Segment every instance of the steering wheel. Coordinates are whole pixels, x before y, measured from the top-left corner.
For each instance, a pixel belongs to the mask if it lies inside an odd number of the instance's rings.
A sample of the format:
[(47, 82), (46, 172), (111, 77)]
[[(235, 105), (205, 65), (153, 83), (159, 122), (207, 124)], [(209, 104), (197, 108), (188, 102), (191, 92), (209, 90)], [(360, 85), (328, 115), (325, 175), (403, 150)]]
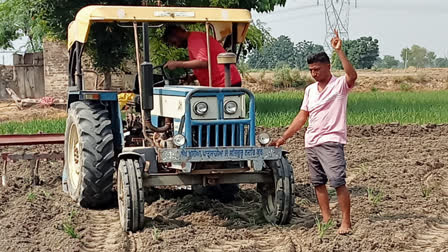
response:
[(167, 84), (170, 85), (176, 85), (181, 83), (181, 80), (187, 80), (189, 75), (188, 69), (182, 69), (183, 73), (179, 74), (178, 74), (180, 69), (173, 70), (169, 70), (164, 67), (165, 64), (154, 66), (153, 70), (160, 69), (161, 74), (154, 74), (154, 81), (153, 86), (162, 86)]
[(161, 74), (153, 74), (154, 81), (153, 86), (161, 86), (165, 85), (168, 80), (168, 82), (172, 81), (172, 80), (169, 75), (168, 76), (164, 68), (164, 63), (163, 65), (159, 65), (154, 67), (153, 70), (160, 69)]

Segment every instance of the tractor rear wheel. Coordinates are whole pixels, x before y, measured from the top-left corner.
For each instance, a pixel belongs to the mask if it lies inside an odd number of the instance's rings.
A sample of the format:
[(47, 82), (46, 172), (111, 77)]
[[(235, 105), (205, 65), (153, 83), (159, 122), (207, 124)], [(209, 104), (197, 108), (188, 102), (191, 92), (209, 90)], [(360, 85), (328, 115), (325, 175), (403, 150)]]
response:
[(265, 219), (270, 223), (279, 225), (288, 224), (291, 220), (294, 202), (295, 198), (294, 193), (294, 181), (293, 170), (289, 162), (286, 157), (282, 157), (280, 160), (266, 161), (267, 166), (271, 170), (273, 178), (273, 183), (271, 184), (261, 183), (257, 185), (257, 190), (261, 193), (262, 199), (262, 209)]
[(142, 171), (138, 159), (126, 158), (128, 159), (120, 159), (119, 164), (117, 178), (117, 185), (118, 201), (120, 217), (120, 221), (123, 231), (128, 232), (128, 231), (135, 232), (142, 229), (144, 225), (144, 195), (142, 175)]
[(68, 110), (68, 115), (66, 123), (64, 154), (65, 161), (63, 178), (67, 190), (71, 197), (83, 207), (92, 208), (102, 207), (111, 203), (112, 199), (112, 192), (114, 168), (113, 164), (114, 160), (114, 150), (112, 129), (108, 111), (104, 106), (96, 102), (79, 101), (71, 104)]

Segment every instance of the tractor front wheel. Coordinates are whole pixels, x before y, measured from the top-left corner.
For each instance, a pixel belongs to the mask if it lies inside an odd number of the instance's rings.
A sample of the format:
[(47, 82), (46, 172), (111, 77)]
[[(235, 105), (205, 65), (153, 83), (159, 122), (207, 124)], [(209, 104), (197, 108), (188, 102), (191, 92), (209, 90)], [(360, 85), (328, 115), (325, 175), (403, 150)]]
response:
[(262, 197), (262, 210), (265, 218), (269, 223), (280, 225), (287, 224), (290, 222), (292, 215), (294, 202), (295, 198), (294, 193), (294, 181), (293, 170), (289, 162), (286, 157), (282, 157), (280, 160), (266, 161), (266, 164), (272, 173), (273, 180), (273, 184), (262, 183), (258, 184), (257, 188)]
[(142, 173), (138, 159), (126, 158), (128, 159), (120, 159), (119, 164), (117, 178), (117, 187), (119, 211), (120, 215), (120, 220), (123, 231), (128, 232), (128, 231), (135, 232), (142, 229), (144, 225), (144, 195)]

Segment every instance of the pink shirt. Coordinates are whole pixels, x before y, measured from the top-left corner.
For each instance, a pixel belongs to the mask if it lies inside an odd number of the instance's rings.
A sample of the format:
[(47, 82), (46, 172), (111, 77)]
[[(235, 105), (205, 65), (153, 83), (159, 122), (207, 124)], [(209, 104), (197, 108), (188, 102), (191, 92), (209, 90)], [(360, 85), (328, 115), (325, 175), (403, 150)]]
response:
[(312, 84), (306, 88), (301, 109), (309, 112), (308, 127), (305, 136), (305, 148), (312, 147), (328, 142), (337, 142), (343, 144), (347, 144), (346, 112), (348, 93), (350, 89), (346, 81), (345, 76), (338, 77), (332, 76), (331, 80), (321, 92), (318, 91), (318, 82)]

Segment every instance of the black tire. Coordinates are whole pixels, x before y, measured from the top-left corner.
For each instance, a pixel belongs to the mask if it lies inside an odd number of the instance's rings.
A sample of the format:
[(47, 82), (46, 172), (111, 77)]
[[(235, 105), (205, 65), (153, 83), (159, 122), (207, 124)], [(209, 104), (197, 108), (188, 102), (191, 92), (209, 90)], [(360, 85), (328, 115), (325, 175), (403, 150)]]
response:
[(294, 181), (293, 170), (289, 162), (286, 157), (282, 157), (280, 160), (270, 161), (266, 161), (267, 166), (272, 172), (273, 180), (273, 184), (258, 184), (257, 187), (262, 197), (262, 209), (265, 219), (272, 224), (282, 225), (287, 224), (290, 222), (292, 215), (295, 197), (294, 192)]
[(135, 232), (144, 228), (144, 195), (142, 175), (142, 171), (139, 164), (139, 160), (130, 158), (120, 160), (119, 163), (117, 179), (117, 187), (118, 201), (120, 217), (120, 221), (123, 231), (128, 232), (128, 231)]
[(114, 168), (113, 164), (114, 160), (114, 154), (113, 135), (108, 110), (102, 105), (96, 102), (79, 101), (71, 104), (68, 110), (68, 115), (66, 123), (64, 159), (65, 157), (64, 173), (67, 179), (67, 190), (71, 197), (83, 207), (90, 208), (99, 208), (109, 205), (112, 201), (113, 197), (112, 192)]

